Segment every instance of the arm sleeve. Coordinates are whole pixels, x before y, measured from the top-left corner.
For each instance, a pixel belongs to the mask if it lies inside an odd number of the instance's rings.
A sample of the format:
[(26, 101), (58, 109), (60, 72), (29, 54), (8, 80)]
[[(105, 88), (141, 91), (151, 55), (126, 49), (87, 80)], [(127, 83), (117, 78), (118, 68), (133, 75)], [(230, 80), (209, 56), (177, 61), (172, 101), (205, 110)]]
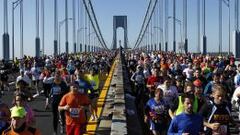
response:
[(209, 83), (205, 86), (204, 93), (205, 96), (209, 94), (211, 88), (211, 84)]
[(148, 117), (150, 109), (149, 101), (148, 101), (145, 106), (144, 109), (145, 116), (146, 114)]
[(131, 81), (135, 82), (133, 81), (135, 81), (135, 77), (136, 73), (133, 73), (132, 77), (131, 75)]
[(168, 135), (177, 135), (178, 131), (177, 126), (177, 121), (176, 117), (174, 117), (171, 122), (168, 130)]

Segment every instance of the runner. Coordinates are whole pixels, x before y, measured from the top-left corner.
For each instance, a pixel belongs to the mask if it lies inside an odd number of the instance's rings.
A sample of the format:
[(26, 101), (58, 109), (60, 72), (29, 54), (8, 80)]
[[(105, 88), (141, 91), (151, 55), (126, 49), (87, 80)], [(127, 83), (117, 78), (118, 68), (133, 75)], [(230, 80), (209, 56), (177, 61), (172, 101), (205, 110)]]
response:
[(144, 121), (147, 123), (149, 119), (150, 125), (150, 129), (154, 135), (162, 135), (166, 134), (167, 129), (170, 117), (169, 119), (169, 117), (167, 112), (168, 108), (168, 107), (164, 100), (163, 99), (163, 91), (159, 88), (155, 90), (155, 93), (153, 98), (149, 99), (145, 108), (145, 116)]
[[(59, 71), (56, 71), (53, 84), (52, 83), (51, 93), (50, 91), (51, 103), (52, 101), (51, 105), (53, 117), (53, 125), (54, 133), (57, 134), (58, 124), (59, 121), (60, 123), (60, 132), (63, 133), (65, 128), (65, 118), (64, 111), (58, 111), (58, 106), (60, 102), (63, 95), (67, 93), (68, 89), (66, 84), (62, 79)], [(60, 116), (60, 118), (58, 117)], [(59, 114), (60, 112), (60, 115)]]
[(5, 129), (7, 129), (10, 124), (9, 122), (11, 118), (10, 117), (11, 114), (9, 108), (6, 104), (2, 102), (2, 98), (0, 101), (0, 119), (1, 117), (0, 122), (0, 134), (2, 134)]
[(22, 94), (21, 93), (17, 94), (14, 98), (13, 102), (13, 106), (22, 107), (24, 108), (27, 114), (26, 115), (26, 122), (27, 126), (32, 127), (34, 127), (32, 128), (36, 127), (36, 119), (34, 115), (34, 113), (32, 109), (27, 102), (27, 100), (25, 96)]
[(66, 134), (69, 135), (82, 135), (84, 132), (84, 128), (87, 121), (86, 119), (85, 112), (85, 107), (90, 108), (90, 101), (87, 96), (86, 94), (79, 93), (78, 91), (79, 85), (77, 82), (73, 82), (70, 87), (70, 92), (63, 96), (63, 98), (62, 98), (58, 108), (60, 112), (61, 111), (65, 111), (66, 121)]
[(39, 81), (40, 73), (41, 73), (40, 69), (37, 64), (38, 63), (34, 62), (33, 67), (32, 67), (30, 72), (31, 72), (32, 79), (34, 87), (35, 87), (36, 93), (33, 97), (36, 97), (40, 95), (39, 86)]
[(90, 74), (89, 74), (86, 76), (88, 81), (91, 85), (93, 89), (94, 90), (89, 92), (89, 93), (91, 100), (91, 110), (92, 114), (90, 119), (93, 121), (96, 120), (98, 120), (97, 111), (97, 100), (99, 96), (100, 91), (99, 88), (99, 75), (98, 70), (97, 70), (93, 68), (92, 70), (91, 68)]
[(226, 93), (222, 85), (215, 85), (212, 89), (212, 94), (213, 100), (212, 100), (208, 103), (205, 104), (200, 111), (200, 113), (205, 119), (204, 124), (207, 128), (206, 131), (206, 135), (217, 134), (224, 135), (228, 135), (230, 134), (229, 127), (229, 123), (231, 123), (235, 124), (232, 119), (230, 110), (228, 107), (226, 102), (225, 101), (225, 95)]
[(168, 131), (168, 135), (180, 134), (183, 135), (197, 135), (202, 133), (203, 131), (203, 117), (198, 114), (195, 114), (193, 111), (193, 106), (194, 98), (192, 95), (184, 94), (182, 97), (181, 101), (183, 102), (184, 108), (184, 112), (180, 114), (173, 118), (169, 127)]
[(15, 107), (11, 108), (11, 126), (7, 129), (4, 131), (2, 135), (41, 135), (40, 130), (36, 128), (28, 127), (26, 123), (26, 112), (24, 108), (22, 107), (13, 106)]

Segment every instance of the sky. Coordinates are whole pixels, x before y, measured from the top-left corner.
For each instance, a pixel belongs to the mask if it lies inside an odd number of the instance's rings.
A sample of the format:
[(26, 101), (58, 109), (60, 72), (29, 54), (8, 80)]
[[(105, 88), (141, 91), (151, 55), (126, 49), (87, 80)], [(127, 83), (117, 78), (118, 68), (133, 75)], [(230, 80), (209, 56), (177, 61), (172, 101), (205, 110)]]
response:
[[(129, 43), (132, 47), (137, 39), (144, 17), (148, 4), (149, 0), (92, 0), (92, 4), (99, 24), (100, 29), (109, 49), (111, 47), (113, 36), (113, 15), (126, 15), (128, 20), (128, 37)], [(33, 56), (35, 53), (35, 39), (36, 35), (35, 16), (35, 0), (23, 0), (24, 2), (24, 54)], [(219, 40), (218, 39), (218, 0), (206, 0), (206, 27), (207, 43), (208, 45), (207, 50), (217, 52)], [(53, 13), (53, 6), (54, 0), (45, 0), (45, 53), (49, 55), (53, 54), (54, 27)], [(197, 0), (188, 0), (188, 29), (189, 51), (192, 52), (196, 52), (197, 47)], [(223, 51), (228, 51), (228, 9), (223, 3)], [(14, 12), (15, 12), (15, 56), (20, 57), (20, 43), (19, 20), (19, 7), (17, 7)], [(12, 50), (11, 46), (12, 44), (12, 10), (12, 2), (16, 0), (8, 0), (8, 31), (10, 38), (10, 49)], [(177, 0), (176, 8), (176, 15), (178, 19), (182, 20), (182, 0)], [(0, 0), (0, 34), (3, 35), (3, 0)], [(73, 22), (69, 21), (69, 49), (71, 53), (73, 50), (72, 27), (72, 23)], [(64, 0), (58, 0), (59, 4), (59, 21), (64, 19)], [(234, 29), (234, 7), (234, 0), (231, 3), (231, 37)], [(172, 21), (169, 21), (169, 50), (172, 50)], [(65, 39), (64, 32), (65, 30), (63, 25), (61, 31), (61, 44), (62, 52), (64, 49), (64, 45)], [(118, 40), (123, 40), (123, 29), (119, 28), (117, 31), (118, 36)], [(176, 33), (177, 39), (177, 43), (180, 42), (180, 32), (179, 25), (177, 25)], [(72, 15), (72, 0), (69, 0), (69, 17), (73, 16)], [(172, 16), (172, 0), (169, 0), (169, 16)], [(2, 48), (2, 40), (1, 38), (0, 47), (0, 59), (3, 55)], [(40, 37), (41, 35), (41, 26), (40, 28)], [(40, 21), (40, 27), (41, 25), (41, 19)]]

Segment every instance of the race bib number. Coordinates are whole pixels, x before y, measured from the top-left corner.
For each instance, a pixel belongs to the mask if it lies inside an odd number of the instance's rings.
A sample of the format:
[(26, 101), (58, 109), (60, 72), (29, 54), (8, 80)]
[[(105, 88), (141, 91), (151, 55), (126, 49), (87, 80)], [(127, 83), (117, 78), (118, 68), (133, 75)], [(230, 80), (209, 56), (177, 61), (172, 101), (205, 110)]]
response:
[(138, 82), (142, 82), (143, 80), (143, 76), (141, 75), (136, 75), (136, 81)]
[(78, 108), (70, 108), (70, 117), (74, 118), (78, 118), (79, 116), (80, 109)]
[(221, 126), (217, 129), (219, 130), (213, 131), (213, 133), (211, 134), (216, 135), (227, 135), (227, 125), (219, 125)]
[(61, 92), (61, 87), (57, 86), (56, 86), (52, 88), (53, 95), (59, 95)]
[(158, 105), (160, 106), (155, 106), (154, 109), (157, 115), (158, 114), (162, 114), (164, 112), (165, 108), (163, 105)]
[(85, 83), (80, 81), (77, 83), (79, 83), (79, 87), (84, 87)]
[(79, 91), (79, 93), (83, 94), (84, 93), (84, 89), (81, 88), (77, 91)]

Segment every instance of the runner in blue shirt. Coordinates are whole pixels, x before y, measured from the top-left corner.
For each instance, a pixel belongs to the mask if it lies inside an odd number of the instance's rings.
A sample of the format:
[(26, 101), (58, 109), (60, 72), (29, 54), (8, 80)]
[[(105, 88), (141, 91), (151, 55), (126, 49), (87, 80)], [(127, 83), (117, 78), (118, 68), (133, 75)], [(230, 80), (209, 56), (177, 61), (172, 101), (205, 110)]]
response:
[(193, 104), (194, 98), (193, 96), (188, 94), (184, 94), (182, 97), (182, 101), (184, 105), (184, 112), (174, 117), (172, 120), (168, 130), (168, 135), (173, 135), (177, 134), (182, 135), (198, 135), (202, 133), (203, 129), (203, 117), (198, 114), (194, 114), (193, 109)]
[(155, 90), (155, 94), (154, 98), (149, 99), (146, 106), (145, 111), (145, 121), (146, 123), (148, 119), (150, 123), (150, 129), (154, 135), (166, 134), (166, 129), (167, 129), (170, 117), (169, 118), (168, 113), (167, 111), (169, 107), (167, 105), (163, 99), (163, 91), (159, 88)]

